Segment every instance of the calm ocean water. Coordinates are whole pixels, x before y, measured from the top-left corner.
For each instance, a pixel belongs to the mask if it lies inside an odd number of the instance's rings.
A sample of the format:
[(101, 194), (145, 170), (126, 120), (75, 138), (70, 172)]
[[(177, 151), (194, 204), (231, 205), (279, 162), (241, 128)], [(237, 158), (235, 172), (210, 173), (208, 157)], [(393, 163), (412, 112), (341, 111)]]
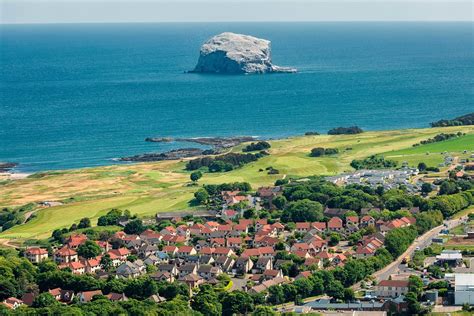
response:
[[(474, 111), (474, 68), (473, 23), (265, 23), (229, 24), (223, 23), (189, 24), (38, 25), (0, 25), (1, 64), (0, 111), (0, 161), (19, 161), (22, 172), (112, 164), (112, 158), (180, 147), (184, 144), (156, 144), (143, 142), (145, 137), (154, 136), (186, 137), (209, 136), (252, 135), (264, 137), (279, 137), (298, 134), (311, 130), (325, 132), (332, 127), (356, 124), (367, 130), (425, 127), (432, 121)], [(186, 74), (197, 62), (199, 47), (207, 38), (224, 31), (245, 33), (271, 40), (275, 65), (298, 67), (300, 73), (245, 76), (225, 76)]]

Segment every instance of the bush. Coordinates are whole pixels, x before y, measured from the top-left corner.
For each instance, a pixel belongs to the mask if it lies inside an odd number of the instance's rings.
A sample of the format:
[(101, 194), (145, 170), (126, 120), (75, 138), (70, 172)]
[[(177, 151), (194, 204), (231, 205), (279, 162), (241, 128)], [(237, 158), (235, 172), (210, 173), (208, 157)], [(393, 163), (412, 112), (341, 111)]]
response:
[(258, 151), (269, 149), (271, 146), (268, 142), (264, 141), (260, 141), (256, 143), (252, 143), (248, 145), (242, 149), (243, 152)]
[(334, 128), (328, 131), (328, 134), (331, 135), (351, 134), (356, 134), (363, 133), (363, 131), (360, 127), (356, 126), (351, 126), (353, 127), (340, 127)]

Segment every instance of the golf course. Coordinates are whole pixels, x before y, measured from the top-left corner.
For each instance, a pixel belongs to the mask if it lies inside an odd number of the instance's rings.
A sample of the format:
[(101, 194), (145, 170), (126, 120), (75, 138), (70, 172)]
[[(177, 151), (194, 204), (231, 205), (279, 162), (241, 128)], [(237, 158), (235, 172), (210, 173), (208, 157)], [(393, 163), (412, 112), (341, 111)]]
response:
[[(165, 212), (194, 209), (199, 208), (190, 204), (196, 190), (203, 184), (216, 184), (228, 182), (247, 181), (256, 189), (261, 186), (273, 184), (277, 179), (302, 177), (313, 175), (332, 175), (353, 170), (350, 166), (352, 159), (360, 159), (375, 154), (382, 154), (385, 158), (395, 160), (400, 163), (405, 161), (414, 166), (423, 161), (429, 166), (435, 167), (444, 160), (444, 152), (460, 158), (469, 158), (474, 148), (474, 126), (452, 127), (365, 132), (357, 135), (329, 135), (299, 136), (270, 141), (269, 155), (232, 171), (216, 173), (204, 173), (197, 185), (193, 185), (189, 177), (191, 172), (185, 170), (186, 160), (149, 163), (124, 164), (102, 167), (36, 173), (24, 179), (12, 180), (0, 180), (0, 207), (17, 207), (34, 202), (33, 215), (25, 224), (15, 226), (1, 233), (0, 238), (21, 241), (34, 238), (48, 238), (54, 229), (67, 227), (85, 217), (90, 217), (94, 226), (97, 218), (113, 208), (126, 209), (140, 216), (152, 216), (159, 212)], [(413, 147), (413, 145), (441, 133), (457, 133), (458, 131), (467, 134), (454, 139)], [(339, 154), (323, 157), (310, 157), (309, 153), (314, 147), (335, 148), (339, 149)], [(61, 202), (56, 206), (46, 207), (39, 204), (46, 201)], [(241, 152), (246, 143), (230, 149), (233, 152)], [(269, 174), (265, 169), (269, 167), (279, 170), (279, 174)]]

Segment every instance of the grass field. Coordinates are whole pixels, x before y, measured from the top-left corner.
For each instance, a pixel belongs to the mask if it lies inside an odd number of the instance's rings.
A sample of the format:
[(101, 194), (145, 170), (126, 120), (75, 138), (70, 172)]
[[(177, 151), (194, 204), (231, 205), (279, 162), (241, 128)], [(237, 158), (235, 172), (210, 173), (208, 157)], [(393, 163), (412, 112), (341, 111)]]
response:
[(415, 165), (421, 161), (425, 162), (428, 166), (436, 166), (444, 161), (444, 152), (448, 152), (461, 158), (469, 158), (470, 154), (463, 154), (465, 150), (469, 151), (474, 151), (474, 134), (469, 134), (455, 139), (418, 146), (389, 152), (384, 155), (388, 158), (399, 161), (406, 161), (411, 165)]
[[(30, 202), (53, 201), (62, 201), (65, 205), (39, 209), (35, 218), (0, 234), (0, 238), (16, 239), (42, 238), (50, 235), (53, 229), (69, 226), (83, 217), (90, 217), (94, 223), (96, 218), (113, 208), (129, 209), (133, 213), (143, 216), (153, 215), (158, 212), (194, 209), (189, 203), (198, 187), (190, 186), (189, 173), (184, 170), (185, 161), (167, 161), (165, 162), (132, 164), (40, 173), (21, 180), (0, 182), (0, 207), (23, 205)], [(312, 175), (332, 175), (351, 170), (350, 161), (374, 154), (379, 154), (402, 161), (408, 161), (414, 165), (421, 161), (426, 161), (426, 151), (432, 152), (434, 157), (442, 159), (441, 154), (435, 155), (436, 150), (442, 151), (451, 150), (456, 154), (465, 149), (474, 150), (474, 127), (435, 128), (369, 132), (357, 135), (348, 135), (332, 136), (327, 135), (313, 136), (303, 136), (271, 141), (270, 155), (236, 170), (225, 173), (207, 173), (199, 180), (199, 184), (213, 184), (238, 181), (248, 181), (255, 188), (264, 185), (269, 185), (283, 177), (300, 177)], [(470, 134), (459, 139), (416, 147), (412, 145), (442, 132), (451, 133), (460, 131)], [(340, 153), (332, 157), (313, 158), (308, 155), (313, 147), (338, 148)], [(276, 175), (268, 175), (266, 171), (258, 171), (271, 166), (281, 172)], [(237, 152), (245, 145), (241, 145), (231, 150)]]

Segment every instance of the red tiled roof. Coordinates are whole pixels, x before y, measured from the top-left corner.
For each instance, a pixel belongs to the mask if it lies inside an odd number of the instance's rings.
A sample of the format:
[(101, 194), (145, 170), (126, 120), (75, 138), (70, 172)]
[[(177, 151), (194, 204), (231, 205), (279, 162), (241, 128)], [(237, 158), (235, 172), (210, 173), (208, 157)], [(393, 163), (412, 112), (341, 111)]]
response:
[(409, 283), (409, 281), (407, 280), (383, 280), (378, 283), (378, 286), (382, 286), (399, 287), (408, 287)]
[(342, 228), (343, 226), (342, 220), (338, 217), (332, 217), (328, 222), (328, 228)]
[(77, 253), (76, 251), (65, 246), (57, 250), (55, 254), (58, 256), (70, 256), (77, 255)]
[(29, 248), (25, 251), (28, 253), (34, 255), (41, 255), (48, 254), (48, 251), (46, 249), (40, 248)]

